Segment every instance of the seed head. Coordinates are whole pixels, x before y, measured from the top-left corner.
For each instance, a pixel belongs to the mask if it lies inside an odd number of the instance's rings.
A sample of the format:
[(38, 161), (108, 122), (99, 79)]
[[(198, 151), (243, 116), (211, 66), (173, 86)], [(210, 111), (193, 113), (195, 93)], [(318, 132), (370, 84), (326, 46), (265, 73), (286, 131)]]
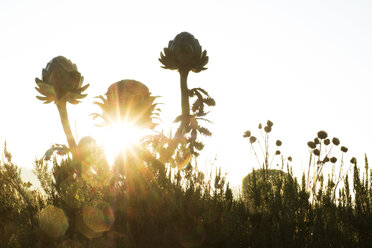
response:
[(275, 154), (278, 155), (282, 154), (281, 153), (280, 150), (276, 150)]
[(314, 138), (314, 143), (317, 144), (315, 145), (320, 144), (320, 142), (318, 138)]
[(288, 158), (288, 161), (292, 162), (292, 157), (290, 155)]
[(319, 149), (315, 149), (313, 152), (316, 156), (320, 156), (320, 150)]
[(330, 159), (331, 163), (336, 163), (337, 162), (337, 158), (335, 157), (333, 157)]
[(326, 139), (328, 135), (325, 131), (322, 130), (318, 132), (317, 135), (319, 139)]
[(310, 141), (306, 144), (310, 147), (308, 148), (315, 149), (316, 148), (316, 144), (314, 142)]
[(259, 123), (258, 128), (261, 129), (262, 129), (262, 125), (263, 124)]
[(345, 153), (348, 151), (348, 148), (344, 146), (341, 146), (341, 151)]
[(266, 133), (270, 133), (272, 129), (271, 126), (265, 126), (264, 129)]
[(356, 164), (357, 162), (356, 158), (354, 157), (349, 161), (353, 164)]
[(243, 137), (245, 138), (249, 138), (251, 135), (251, 133), (248, 129), (245, 133), (244, 131)]
[(276, 146), (281, 146), (282, 144), (283, 143), (279, 140), (276, 141)]
[(329, 157), (327, 155), (323, 160), (324, 163), (326, 163), (330, 161)]
[(254, 136), (250, 136), (250, 143), (252, 144), (256, 142), (257, 138)]
[(323, 141), (325, 145), (329, 146), (328, 145), (330, 144), (330, 140), (328, 138)]
[(338, 138), (334, 137), (332, 140), (332, 143), (337, 146), (340, 144), (340, 140)]
[(273, 122), (269, 120), (267, 122), (267, 126), (272, 127), (273, 126)]

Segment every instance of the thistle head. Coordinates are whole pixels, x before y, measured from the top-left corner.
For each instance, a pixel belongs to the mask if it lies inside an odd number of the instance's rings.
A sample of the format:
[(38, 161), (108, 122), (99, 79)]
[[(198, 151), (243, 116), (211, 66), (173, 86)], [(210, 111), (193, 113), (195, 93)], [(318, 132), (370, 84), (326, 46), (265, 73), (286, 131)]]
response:
[(159, 60), (164, 66), (162, 68), (181, 71), (188, 71), (199, 72), (208, 69), (204, 67), (208, 62), (207, 50), (202, 51), (202, 47), (200, 45), (198, 40), (191, 34), (187, 32), (182, 32), (177, 35), (173, 40), (169, 41), (168, 47), (164, 48), (163, 53), (161, 52)]
[(52, 59), (42, 71), (42, 79), (36, 78), (35, 80), (37, 85), (38, 86), (34, 88), (43, 96), (37, 96), (37, 98), (45, 103), (50, 103), (54, 101), (55, 103), (62, 102), (68, 102), (72, 104), (76, 104), (80, 102), (79, 99), (86, 97), (86, 94), (82, 94), (89, 86), (89, 84), (82, 86), (84, 78), (78, 70), (76, 65), (66, 58), (62, 56), (59, 56)]

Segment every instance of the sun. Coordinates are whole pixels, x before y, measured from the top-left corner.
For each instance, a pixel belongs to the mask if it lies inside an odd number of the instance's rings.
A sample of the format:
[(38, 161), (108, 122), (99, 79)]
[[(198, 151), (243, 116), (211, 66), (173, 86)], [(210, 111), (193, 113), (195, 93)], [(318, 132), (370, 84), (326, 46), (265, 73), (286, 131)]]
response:
[(102, 136), (102, 141), (105, 152), (109, 163), (113, 165), (115, 158), (120, 152), (124, 152), (131, 151), (133, 147), (140, 144), (142, 138), (148, 134), (148, 130), (139, 128), (132, 124), (127, 122), (121, 122), (123, 123), (118, 123), (110, 125), (105, 127), (105, 134), (103, 138)]

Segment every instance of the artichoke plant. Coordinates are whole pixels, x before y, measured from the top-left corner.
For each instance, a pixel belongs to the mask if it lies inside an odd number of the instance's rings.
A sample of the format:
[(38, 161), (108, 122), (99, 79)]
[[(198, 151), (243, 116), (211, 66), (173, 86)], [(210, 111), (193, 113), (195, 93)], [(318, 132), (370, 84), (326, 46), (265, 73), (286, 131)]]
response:
[(66, 106), (67, 102), (74, 104), (78, 104), (80, 99), (86, 97), (86, 94), (81, 94), (89, 87), (89, 83), (83, 86), (83, 77), (78, 70), (76, 65), (66, 58), (62, 56), (59, 56), (52, 59), (42, 71), (42, 79), (37, 78), (35, 79), (37, 86), (35, 89), (43, 96), (37, 96), (37, 98), (47, 104), (53, 102), (56, 104), (59, 112), (61, 121), (70, 149), (73, 150), (76, 148), (76, 143), (71, 131)]
[(159, 60), (163, 65), (163, 69), (177, 70), (180, 74), (181, 99), (182, 113), (184, 121), (181, 122), (181, 130), (186, 128), (187, 124), (187, 120), (190, 115), (189, 90), (187, 84), (187, 78), (190, 71), (197, 73), (203, 70), (208, 69), (204, 67), (208, 62), (207, 50), (203, 51), (200, 45), (198, 40), (191, 34), (187, 32), (182, 32), (175, 37), (174, 40), (169, 41), (168, 47), (164, 48), (163, 53), (160, 54)]
[(153, 101), (158, 97), (152, 96), (147, 86), (140, 82), (135, 80), (122, 80), (113, 84), (109, 87), (105, 96), (97, 96), (103, 102), (95, 102), (95, 104), (99, 105), (102, 110), (102, 114), (93, 113), (93, 118), (101, 117), (104, 121), (103, 125), (111, 125), (115, 123), (125, 122), (130, 124), (139, 128), (146, 128), (153, 129), (156, 125), (153, 121), (159, 114), (156, 106), (157, 104)]
[(179, 72), (192, 71), (196, 73), (206, 69), (204, 66), (208, 63), (208, 58), (206, 50), (202, 51), (202, 47), (200, 45), (198, 40), (191, 34), (187, 32), (182, 32), (175, 37), (174, 40), (169, 41), (168, 47), (163, 49), (165, 54), (161, 53), (159, 61), (163, 64), (165, 69), (178, 70)]

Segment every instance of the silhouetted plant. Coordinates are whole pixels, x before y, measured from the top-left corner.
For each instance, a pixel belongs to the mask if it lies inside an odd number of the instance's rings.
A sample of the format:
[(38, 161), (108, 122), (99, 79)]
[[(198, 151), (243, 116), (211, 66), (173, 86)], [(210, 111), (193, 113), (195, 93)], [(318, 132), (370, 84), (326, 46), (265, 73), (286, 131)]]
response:
[[(276, 148), (274, 153), (271, 157), (270, 152), (269, 134), (272, 130), (273, 124), (273, 122), (269, 120), (268, 119), (267, 124), (264, 128), (264, 132), (263, 133), (261, 129), (263, 125), (259, 124), (259, 131), (261, 136), (263, 140), (263, 144), (258, 140), (257, 144), (258, 142), (259, 149), (262, 153), (263, 158), (260, 159), (260, 156), (258, 156), (257, 152), (254, 145), (255, 144), (257, 140), (256, 136), (252, 136), (251, 131), (247, 130), (249, 131), (244, 132), (243, 136), (244, 138), (248, 138), (251, 146), (251, 148), (254, 153), (258, 163), (259, 167), (260, 168), (267, 171), (273, 163), (274, 159), (281, 155), (281, 152), (279, 148), (283, 145), (281, 140), (276, 140), (275, 144)], [(281, 162), (280, 160), (281, 166), (283, 170), (285, 159), (287, 162), (287, 158), (280, 156)]]
[[(331, 142), (328, 138), (328, 133), (322, 130), (317, 133), (317, 137), (313, 141), (309, 141), (307, 144), (310, 149), (310, 156), (307, 175), (307, 188), (311, 190), (313, 196), (315, 196), (317, 190), (324, 190), (318, 187), (322, 187), (324, 178), (323, 172), (324, 166), (331, 162), (331, 172), (328, 177), (328, 181), (327, 186), (330, 193), (332, 201), (334, 201), (336, 197), (336, 193), (338, 185), (342, 182), (346, 175), (348, 170), (344, 171), (344, 155), (348, 150), (345, 146), (341, 146), (340, 150), (341, 152), (341, 157), (339, 165), (336, 164), (338, 160), (336, 156), (331, 156), (335, 153), (334, 149), (340, 144), (340, 140), (334, 136), (332, 139), (332, 144), (333, 145), (329, 146)], [(337, 171), (335, 170), (337, 165)], [(314, 200), (318, 198), (313, 198)]]
[(153, 102), (157, 97), (152, 96), (147, 86), (136, 80), (122, 80), (113, 84), (109, 87), (105, 96), (97, 96), (103, 102), (94, 102), (99, 106), (103, 112), (102, 114), (92, 114), (94, 119), (100, 116), (104, 121), (104, 125), (111, 125), (114, 123), (120, 123), (124, 122), (136, 127), (153, 129), (156, 125), (153, 121), (153, 119), (158, 117), (160, 109), (156, 108), (157, 104)]
[[(205, 105), (210, 106), (214, 106), (215, 102), (204, 89), (200, 88), (189, 89), (187, 85), (187, 78), (190, 71), (197, 73), (207, 69), (205, 66), (208, 62), (207, 50), (202, 51), (199, 41), (191, 34), (187, 32), (182, 32), (175, 37), (174, 40), (169, 41), (168, 47), (166, 47), (160, 55), (159, 61), (163, 64), (163, 69), (177, 70), (180, 75), (181, 101), (182, 114), (176, 118), (175, 122), (180, 122), (180, 126), (175, 136), (184, 137), (188, 134), (187, 141), (190, 145), (185, 148), (190, 150), (190, 153), (197, 156), (199, 153), (194, 150), (200, 151), (204, 147), (203, 143), (197, 140), (197, 134), (200, 133), (204, 135), (210, 136), (211, 132), (206, 128), (199, 125), (198, 120), (207, 120), (204, 118), (208, 114), (204, 111)], [(197, 97), (192, 107), (192, 114), (190, 114), (190, 102), (189, 98), (195, 96)]]
[[(344, 169), (344, 156), (349, 150), (336, 138), (330, 138), (326, 131), (319, 131), (314, 139), (307, 143), (310, 153), (308, 172), (303, 174), (300, 185), (292, 172), (292, 157), (284, 157), (281, 150), (283, 142), (277, 139), (272, 146), (269, 138), (274, 124), (271, 120), (259, 125), (259, 135), (253, 136), (250, 130), (243, 133), (243, 137), (247, 139), (258, 162), (258, 168), (244, 177), (241, 196), (233, 197), (233, 192), (219, 168), (214, 175), (206, 175), (198, 170), (195, 150), (200, 151), (203, 144), (197, 140), (197, 134), (212, 135), (209, 130), (198, 124), (208, 113), (205, 108), (216, 104), (204, 89), (196, 88), (188, 91), (186, 79), (189, 71), (199, 72), (205, 68), (208, 58), (196, 39), (188, 33), (181, 33), (165, 48), (160, 60), (166, 68), (180, 70), (181, 80), (182, 98), (182, 115), (176, 118), (180, 123), (181, 135), (166, 135), (162, 132), (150, 136), (131, 148), (131, 152), (119, 154), (111, 168), (108, 163), (104, 151), (91, 136), (85, 136), (76, 144), (68, 124), (66, 102), (75, 103), (83, 97), (82, 93), (88, 86), (82, 87), (82, 78), (75, 65), (63, 57), (54, 58), (43, 71), (43, 80), (36, 79), (38, 90), (44, 97), (37, 97), (47, 103), (54, 101), (58, 108), (69, 146), (54, 144), (42, 158), (35, 161), (33, 169), (43, 189), (31, 190), (31, 182), (23, 182), (18, 169), (5, 145), (4, 154), (0, 164), (0, 247), (139, 247), (214, 247), (369, 247), (372, 241), (372, 173), (365, 155), (364, 168), (359, 168), (355, 156), (350, 161), (354, 173), (349, 175)], [(99, 96), (102, 113), (94, 116), (102, 118), (106, 126), (117, 122), (128, 121), (140, 128), (155, 128), (153, 120), (160, 110), (156, 108), (155, 98), (144, 84), (134, 80), (122, 80), (110, 86), (105, 96)], [(328, 176), (323, 175), (323, 168), (329, 165), (332, 169)], [(281, 166), (280, 170), (270, 168), (275, 159)], [(192, 96), (195, 100), (190, 112), (189, 100)], [(194, 167), (190, 162), (191, 158), (195, 160)]]
[(35, 80), (38, 87), (35, 87), (38, 92), (44, 96), (37, 96), (37, 98), (47, 104), (53, 102), (55, 103), (58, 109), (63, 127), (70, 149), (76, 148), (76, 143), (71, 131), (66, 107), (66, 103), (77, 104), (79, 103), (79, 99), (86, 97), (86, 94), (82, 94), (89, 86), (89, 84), (82, 86), (83, 82), (83, 78), (78, 70), (76, 65), (69, 60), (62, 56), (59, 56), (52, 59), (42, 71), (42, 79), (36, 78)]

